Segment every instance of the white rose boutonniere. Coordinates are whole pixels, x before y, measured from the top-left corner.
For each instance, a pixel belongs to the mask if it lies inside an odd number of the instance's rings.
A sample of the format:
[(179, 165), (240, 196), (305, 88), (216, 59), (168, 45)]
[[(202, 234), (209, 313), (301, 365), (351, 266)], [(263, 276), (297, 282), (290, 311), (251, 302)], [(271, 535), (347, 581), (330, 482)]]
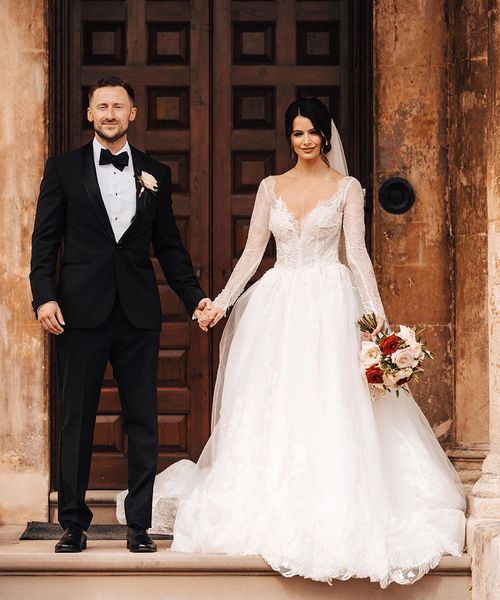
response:
[(146, 189), (155, 194), (158, 190), (158, 186), (157, 181), (154, 176), (147, 172), (142, 171), (136, 175), (138, 183), (140, 184), (141, 188), (139, 192), (139, 197), (141, 197)]

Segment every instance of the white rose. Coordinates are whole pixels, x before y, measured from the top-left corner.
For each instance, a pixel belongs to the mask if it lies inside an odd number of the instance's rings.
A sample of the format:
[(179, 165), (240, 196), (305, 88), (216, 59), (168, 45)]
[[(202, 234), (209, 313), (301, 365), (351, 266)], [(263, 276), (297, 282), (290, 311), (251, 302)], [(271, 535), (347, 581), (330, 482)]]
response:
[(381, 352), (379, 348), (376, 343), (369, 341), (362, 341), (362, 347), (360, 353), (360, 357), (363, 364), (366, 368), (380, 363), (381, 356)]
[(415, 359), (418, 359), (420, 355), (422, 350), (422, 346), (420, 343), (416, 342), (409, 346), (412, 352)]
[(157, 181), (154, 176), (142, 170), (141, 175), (141, 179), (143, 186), (152, 191), (156, 192), (158, 189)]
[(410, 345), (410, 346), (416, 343), (417, 343), (416, 338), (415, 332), (413, 329), (403, 325), (400, 325), (400, 330), (397, 334), (398, 338), (399, 337)]
[(409, 368), (413, 367), (417, 365), (417, 361), (411, 348), (407, 347), (398, 350), (392, 354), (391, 359), (393, 363), (397, 365), (400, 369)]

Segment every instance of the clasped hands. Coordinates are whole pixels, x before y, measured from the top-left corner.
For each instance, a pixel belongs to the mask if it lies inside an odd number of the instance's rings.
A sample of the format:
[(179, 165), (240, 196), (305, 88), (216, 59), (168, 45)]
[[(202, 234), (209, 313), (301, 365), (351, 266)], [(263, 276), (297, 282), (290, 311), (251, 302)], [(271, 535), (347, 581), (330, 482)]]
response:
[[(64, 332), (63, 326), (65, 325), (64, 319), (57, 301), (48, 301), (37, 309), (37, 317), (42, 326), (47, 332), (58, 335)], [(212, 306), (212, 301), (208, 298), (202, 298), (194, 312), (194, 316), (197, 320), (199, 326), (203, 331), (207, 332), (209, 327), (213, 327), (224, 315), (224, 310), (216, 306)]]
[(194, 312), (194, 316), (197, 320), (199, 326), (203, 331), (207, 332), (209, 328), (214, 327), (223, 316), (225, 312), (222, 308), (215, 306), (209, 298), (202, 298)]

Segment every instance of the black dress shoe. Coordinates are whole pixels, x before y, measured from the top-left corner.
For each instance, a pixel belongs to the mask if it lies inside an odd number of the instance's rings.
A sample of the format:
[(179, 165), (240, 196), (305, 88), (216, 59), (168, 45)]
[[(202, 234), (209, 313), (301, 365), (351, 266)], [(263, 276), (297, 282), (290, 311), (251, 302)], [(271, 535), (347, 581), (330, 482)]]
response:
[(87, 537), (84, 531), (81, 527), (72, 524), (66, 528), (61, 538), (55, 547), (55, 553), (71, 553), (80, 552), (87, 547)]
[(140, 553), (155, 552), (157, 551), (157, 547), (155, 543), (147, 533), (145, 529), (134, 527), (128, 527), (127, 532), (127, 548), (132, 552)]

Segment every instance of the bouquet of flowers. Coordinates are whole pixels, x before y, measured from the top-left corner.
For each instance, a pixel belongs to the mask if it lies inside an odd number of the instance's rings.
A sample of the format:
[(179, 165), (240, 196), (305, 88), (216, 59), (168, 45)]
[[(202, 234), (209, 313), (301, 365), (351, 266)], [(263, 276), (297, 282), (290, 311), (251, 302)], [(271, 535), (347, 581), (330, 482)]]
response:
[[(373, 341), (363, 341), (360, 355), (361, 367), (365, 374), (374, 399), (383, 397), (386, 391), (395, 391), (399, 397), (399, 387), (409, 391), (405, 385), (411, 380), (417, 380), (423, 371), (421, 364), (427, 358), (432, 359), (433, 355), (428, 349), (425, 342), (417, 337), (418, 333), (412, 328), (401, 325), (398, 333), (386, 330), (377, 334)], [(364, 314), (357, 323), (363, 333), (371, 333), (376, 329), (377, 321), (375, 314)]]

